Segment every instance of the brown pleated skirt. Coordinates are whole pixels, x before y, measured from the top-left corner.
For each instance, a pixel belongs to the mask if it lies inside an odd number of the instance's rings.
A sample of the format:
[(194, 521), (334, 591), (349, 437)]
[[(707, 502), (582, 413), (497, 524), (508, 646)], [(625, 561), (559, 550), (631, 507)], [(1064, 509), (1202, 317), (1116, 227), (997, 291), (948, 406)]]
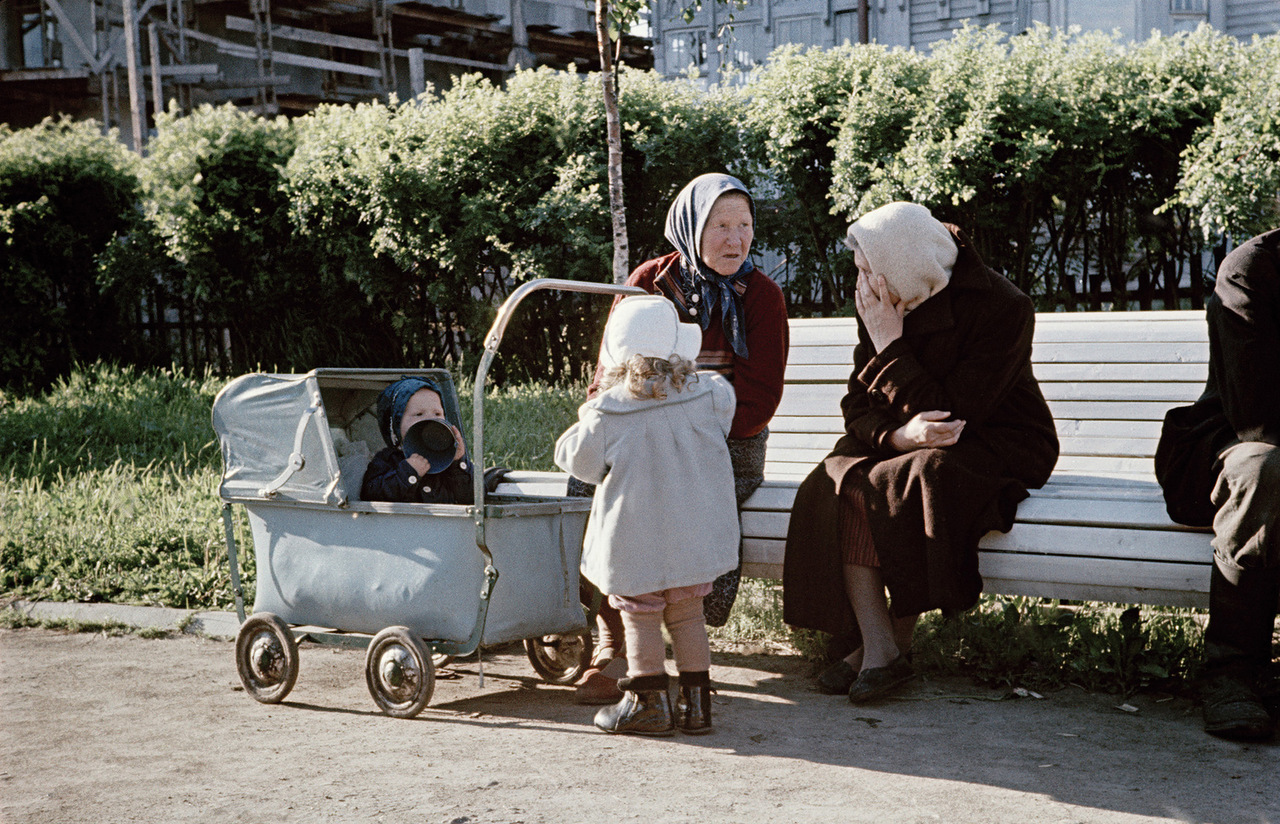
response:
[(874, 545), (863, 498), (861, 492), (856, 489), (848, 489), (839, 499), (837, 528), (844, 564), (880, 568), (880, 563)]

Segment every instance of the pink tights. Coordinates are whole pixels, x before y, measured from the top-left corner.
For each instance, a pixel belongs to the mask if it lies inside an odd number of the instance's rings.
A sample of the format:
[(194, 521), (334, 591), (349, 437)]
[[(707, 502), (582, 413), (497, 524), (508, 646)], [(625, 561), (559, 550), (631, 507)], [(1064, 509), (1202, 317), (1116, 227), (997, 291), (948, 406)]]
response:
[(666, 604), (661, 611), (639, 612), (622, 611), (621, 616), (625, 634), (628, 678), (665, 673), (665, 646), (661, 630), (664, 623), (671, 638), (677, 669), (681, 672), (709, 671), (710, 665), (709, 645), (703, 614), (703, 597), (697, 596)]

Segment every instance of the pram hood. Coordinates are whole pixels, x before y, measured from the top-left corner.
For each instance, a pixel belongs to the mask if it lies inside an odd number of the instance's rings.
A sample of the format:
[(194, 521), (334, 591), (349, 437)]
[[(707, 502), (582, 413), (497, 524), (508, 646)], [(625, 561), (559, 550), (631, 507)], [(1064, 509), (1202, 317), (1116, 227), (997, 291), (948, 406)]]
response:
[[(405, 375), (422, 375), (441, 385), (447, 418), (458, 421), (458, 399), (449, 373), (442, 369), (401, 370), (321, 368), (305, 374), (249, 374), (233, 380), (217, 395), (212, 408), (212, 426), (219, 436), (224, 466), (218, 494), (226, 501), (292, 501), (342, 506), (357, 498), (369, 454), (382, 446), (376, 432), (375, 401), (382, 388)], [(348, 439), (347, 430), (368, 429), (369, 437)]]

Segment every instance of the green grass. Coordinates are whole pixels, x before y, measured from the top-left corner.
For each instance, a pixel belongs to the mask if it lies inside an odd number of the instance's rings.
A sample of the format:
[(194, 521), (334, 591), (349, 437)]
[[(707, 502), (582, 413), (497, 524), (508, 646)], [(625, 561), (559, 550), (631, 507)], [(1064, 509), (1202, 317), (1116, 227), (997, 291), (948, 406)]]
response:
[[(101, 365), (83, 368), (42, 395), (23, 397), (0, 393), (0, 592), (5, 598), (127, 603), (194, 609), (233, 608), (217, 487), (222, 464), (210, 420), (211, 401), (226, 380), (171, 371), (137, 371)], [(1106, 604), (1065, 605), (1035, 599), (985, 596), (977, 607), (954, 619), (928, 614), (918, 627), (913, 652), (918, 667), (925, 672), (962, 674), (992, 685), (1044, 690), (1075, 684), (1088, 689), (1127, 693), (1146, 688), (1176, 689), (1193, 677), (1203, 649), (1198, 614), (1187, 610), (1145, 608), (1140, 612)], [(491, 386), (485, 401), (486, 464), (531, 470), (551, 470), (555, 438), (574, 420), (584, 387)], [(790, 630), (783, 622), (780, 583), (747, 579), (727, 626), (711, 631), (718, 644), (803, 655), (819, 666), (826, 656), (827, 638), (817, 633)], [(245, 591), (253, 592), (253, 555), (243, 507), (233, 509)], [(465, 421), (470, 422), (471, 383), (458, 380)], [(110, 627), (89, 627), (93, 631), (119, 631)]]
[[(586, 397), (586, 385), (566, 387), (531, 384), (526, 385), (486, 387), (484, 406), (485, 465), (532, 471), (557, 471), (553, 458), (555, 441), (561, 433), (577, 420), (577, 410)], [(473, 403), (472, 397), (474, 384), (472, 379), (461, 379), (457, 381), (464, 433), (469, 443), (472, 437)]]

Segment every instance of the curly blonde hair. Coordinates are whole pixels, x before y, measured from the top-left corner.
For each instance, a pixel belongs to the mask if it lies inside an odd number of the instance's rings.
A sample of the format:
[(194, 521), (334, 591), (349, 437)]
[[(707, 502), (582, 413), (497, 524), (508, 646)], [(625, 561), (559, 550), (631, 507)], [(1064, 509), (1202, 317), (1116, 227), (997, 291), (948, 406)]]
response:
[(679, 392), (688, 383), (697, 381), (695, 363), (675, 354), (669, 359), (634, 355), (621, 365), (607, 368), (602, 378), (600, 390), (606, 390), (624, 382), (631, 394), (638, 399), (665, 399), (669, 388)]

